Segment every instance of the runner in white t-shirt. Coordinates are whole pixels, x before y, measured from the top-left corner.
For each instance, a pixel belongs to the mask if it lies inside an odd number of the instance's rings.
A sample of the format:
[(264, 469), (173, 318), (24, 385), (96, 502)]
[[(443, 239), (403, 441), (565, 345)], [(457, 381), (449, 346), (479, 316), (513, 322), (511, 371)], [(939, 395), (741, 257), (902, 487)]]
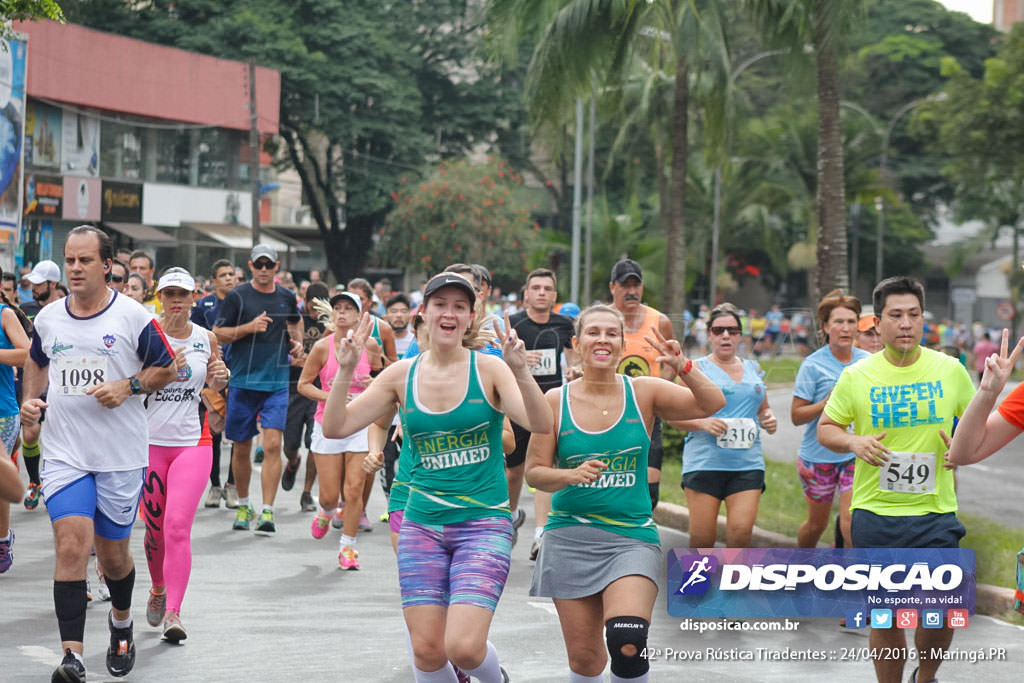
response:
[[(86, 602), (86, 567), (92, 545), (105, 572), (113, 607), (107, 621), (112, 635), (105, 662), (111, 675), (125, 676), (134, 665), (135, 654), (130, 607), (135, 571), (128, 544), (148, 460), (148, 433), (142, 395), (164, 387), (175, 375), (174, 355), (158, 324), (140, 304), (109, 289), (106, 284), (113, 262), (113, 248), (108, 236), (97, 228), (81, 225), (70, 232), (65, 245), (65, 265), (70, 295), (41, 311), (36, 318), (29, 360), (25, 363), (24, 400), (21, 410), (23, 425), (35, 426), (47, 410), (43, 431), (47, 446), (41, 470), (42, 488), (54, 531), (56, 555), (54, 600), (64, 656), (54, 680), (85, 681), (85, 671), (82, 659)], [(48, 390), (46, 402), (39, 398)]]
[(221, 358), (217, 340), (211, 331), (189, 320), (195, 281), (184, 268), (170, 268), (162, 275), (157, 286), (157, 299), (163, 311), (158, 320), (171, 343), (185, 360), (173, 382), (149, 396), (146, 401), (149, 431), (149, 464), (143, 489), (144, 513), (146, 524), (145, 548), (152, 584), (147, 605), (147, 621), (152, 626), (163, 625), (163, 639), (176, 644), (187, 637), (179, 613), (189, 578), (192, 561), (190, 538), (193, 521), (212, 463), (212, 437), (200, 396), (205, 384), (218, 393), (226, 386), (230, 374)]

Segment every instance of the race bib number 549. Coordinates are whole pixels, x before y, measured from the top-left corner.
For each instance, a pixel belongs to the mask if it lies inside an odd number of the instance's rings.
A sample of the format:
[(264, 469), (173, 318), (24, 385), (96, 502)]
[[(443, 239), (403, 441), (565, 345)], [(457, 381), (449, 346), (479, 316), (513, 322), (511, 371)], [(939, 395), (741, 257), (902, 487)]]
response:
[(75, 357), (61, 357), (56, 360), (58, 392), (63, 395), (84, 395), (87, 389), (97, 384), (107, 381), (107, 358), (100, 356)]
[(890, 460), (880, 467), (879, 488), (885, 491), (908, 493), (933, 493), (935, 486), (936, 462), (936, 453), (920, 453), (895, 451), (890, 453)]

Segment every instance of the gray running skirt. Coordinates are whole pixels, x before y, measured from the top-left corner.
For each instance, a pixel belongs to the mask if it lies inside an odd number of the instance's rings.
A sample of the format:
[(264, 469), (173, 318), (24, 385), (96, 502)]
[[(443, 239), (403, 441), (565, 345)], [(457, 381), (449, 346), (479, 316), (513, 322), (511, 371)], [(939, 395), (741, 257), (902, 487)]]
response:
[(664, 562), (661, 547), (591, 526), (577, 525), (552, 529), (544, 531), (541, 548), (535, 566), (530, 592), (531, 596), (571, 599), (582, 598), (599, 593), (615, 580), (630, 575), (640, 575), (650, 578), (657, 586), (664, 571)]

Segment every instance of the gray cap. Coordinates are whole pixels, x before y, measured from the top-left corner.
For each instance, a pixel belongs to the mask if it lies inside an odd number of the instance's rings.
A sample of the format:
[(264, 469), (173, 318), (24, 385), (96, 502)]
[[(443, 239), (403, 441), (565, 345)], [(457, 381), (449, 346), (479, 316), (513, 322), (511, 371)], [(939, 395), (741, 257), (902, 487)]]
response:
[(278, 262), (278, 255), (276, 250), (269, 246), (264, 244), (258, 244), (252, 248), (250, 255), (250, 262), (256, 262), (259, 258), (263, 257), (267, 258), (274, 262)]

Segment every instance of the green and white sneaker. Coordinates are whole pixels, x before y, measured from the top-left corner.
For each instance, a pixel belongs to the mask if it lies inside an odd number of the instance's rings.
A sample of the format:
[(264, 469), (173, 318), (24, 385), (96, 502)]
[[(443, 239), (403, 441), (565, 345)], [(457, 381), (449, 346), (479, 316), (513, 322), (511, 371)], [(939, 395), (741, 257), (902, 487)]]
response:
[(243, 530), (248, 531), (251, 526), (251, 522), (255, 515), (254, 511), (251, 505), (239, 505), (236, 512), (236, 517), (232, 527), (235, 530)]
[(257, 524), (255, 530), (258, 533), (271, 534), (276, 532), (276, 527), (274, 518), (274, 514), (272, 510), (264, 509), (261, 513)]

